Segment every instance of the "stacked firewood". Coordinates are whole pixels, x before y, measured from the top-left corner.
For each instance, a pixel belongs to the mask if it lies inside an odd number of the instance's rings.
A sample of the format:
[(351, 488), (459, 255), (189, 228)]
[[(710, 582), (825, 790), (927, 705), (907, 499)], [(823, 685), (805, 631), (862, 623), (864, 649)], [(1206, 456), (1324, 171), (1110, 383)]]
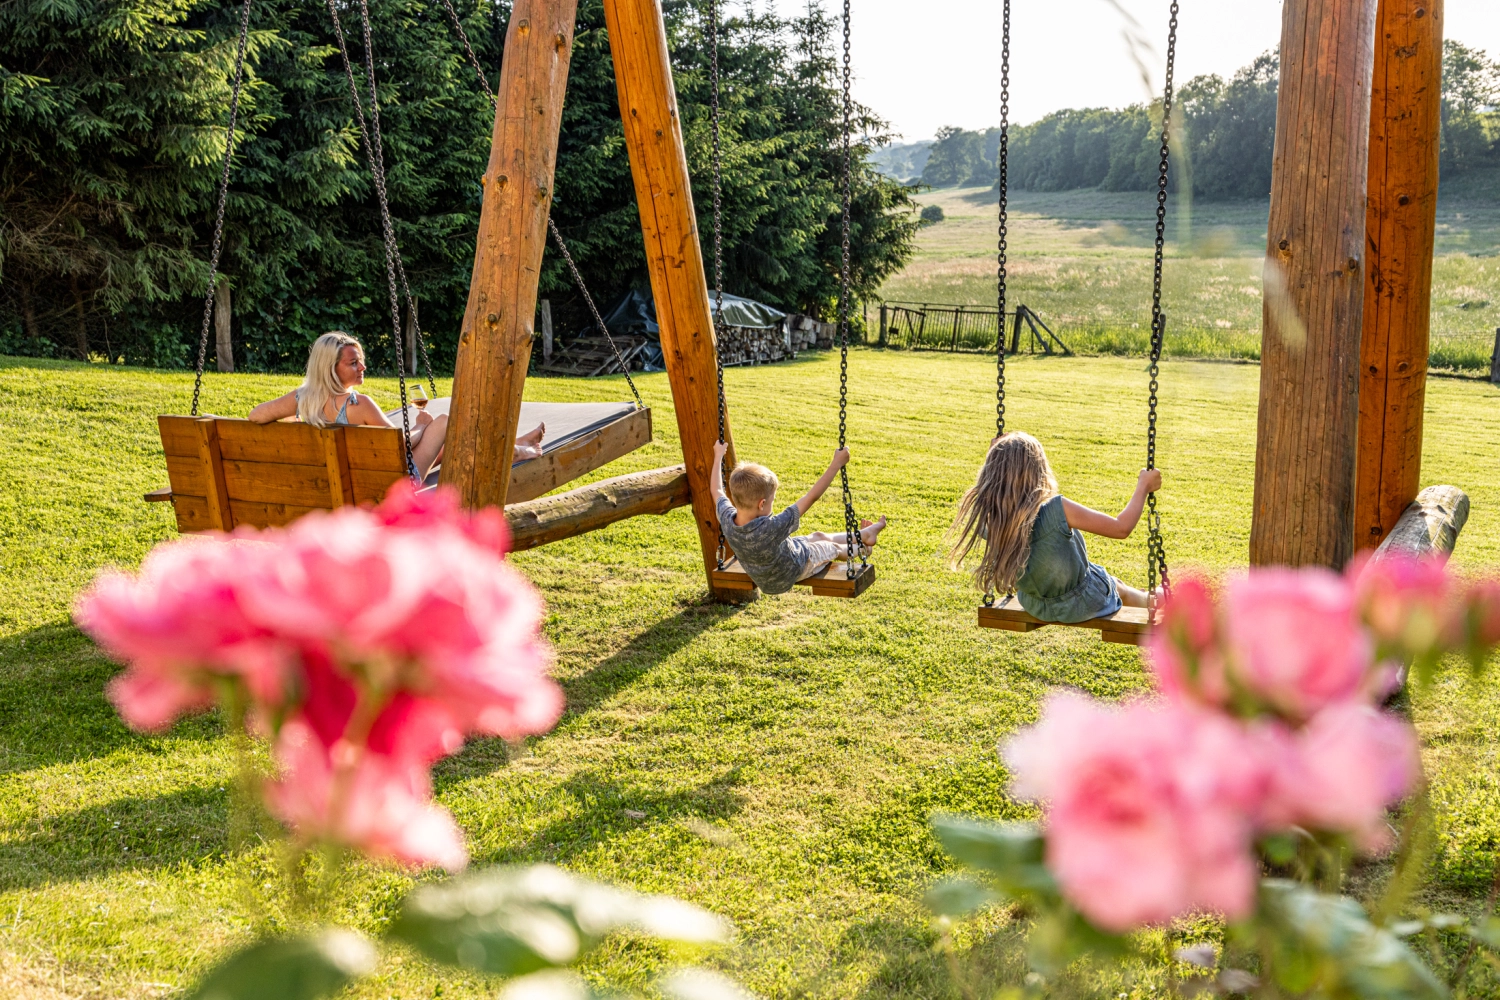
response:
[(794, 351), (817, 349), (827, 349), (833, 346), (837, 329), (835, 324), (821, 322), (806, 315), (795, 314), (788, 317), (786, 321), (789, 328), (790, 347)]
[(724, 365), (756, 364), (780, 360), (792, 356), (794, 352), (789, 343), (786, 331), (783, 325), (767, 328), (755, 328), (729, 325), (722, 329), (720, 344), (720, 356)]

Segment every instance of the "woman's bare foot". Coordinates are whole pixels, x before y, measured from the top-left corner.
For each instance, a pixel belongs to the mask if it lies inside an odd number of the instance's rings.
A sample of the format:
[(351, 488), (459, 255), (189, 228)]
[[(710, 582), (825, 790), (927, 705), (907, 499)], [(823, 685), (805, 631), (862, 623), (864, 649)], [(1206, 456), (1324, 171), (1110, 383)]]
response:
[(877, 543), (879, 533), (884, 530), (887, 525), (887, 520), (884, 515), (874, 522), (862, 518), (860, 536), (862, 541), (866, 548), (871, 548)]
[(520, 461), (540, 457), (542, 453), (542, 442), (545, 430), (545, 423), (540, 423), (532, 430), (517, 436), (513, 461)]

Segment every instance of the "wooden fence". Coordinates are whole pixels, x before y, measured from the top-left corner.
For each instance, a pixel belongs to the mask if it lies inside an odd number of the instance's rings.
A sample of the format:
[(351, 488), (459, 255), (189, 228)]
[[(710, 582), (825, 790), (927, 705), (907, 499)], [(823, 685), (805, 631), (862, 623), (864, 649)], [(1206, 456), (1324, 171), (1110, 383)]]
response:
[[(974, 306), (902, 302), (881, 302), (876, 342), (881, 346), (897, 349), (987, 353), (995, 351), (1001, 327), (997, 309)], [(1025, 352), (1068, 355), (1072, 353), (1065, 343), (1027, 306), (1020, 304), (1006, 316), (1011, 319), (1009, 354)]]

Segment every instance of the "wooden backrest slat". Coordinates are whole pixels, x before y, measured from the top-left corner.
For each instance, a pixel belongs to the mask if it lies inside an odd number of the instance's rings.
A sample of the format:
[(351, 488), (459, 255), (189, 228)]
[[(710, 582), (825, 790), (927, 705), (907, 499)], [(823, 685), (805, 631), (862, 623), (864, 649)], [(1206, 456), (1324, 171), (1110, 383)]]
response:
[(227, 461), (223, 463), (227, 493), (231, 500), (256, 503), (287, 504), (311, 508), (331, 509), (330, 482), (326, 465), (314, 466), (268, 462)]
[(357, 504), (373, 504), (381, 502), (389, 488), (403, 477), (399, 472), (382, 471), (354, 468), (351, 472), (353, 502)]
[(185, 495), (203, 498), (207, 496), (207, 486), (202, 463), (196, 452), (192, 457), (169, 454), (165, 456), (171, 490), (174, 495)]
[(271, 462), (288, 465), (324, 466), (325, 454), (320, 429), (307, 424), (292, 422), (277, 422), (269, 424), (257, 424), (246, 420), (219, 418), (217, 422), (222, 456), (227, 461), (258, 462)]
[(157, 417), (165, 455), (197, 459), (199, 455), (199, 437), (194, 418), (187, 416), (165, 415)]
[(354, 470), (385, 471), (401, 474), (405, 471), (404, 445), (401, 430), (394, 428), (363, 426), (350, 426), (345, 429), (345, 438), (350, 468)]

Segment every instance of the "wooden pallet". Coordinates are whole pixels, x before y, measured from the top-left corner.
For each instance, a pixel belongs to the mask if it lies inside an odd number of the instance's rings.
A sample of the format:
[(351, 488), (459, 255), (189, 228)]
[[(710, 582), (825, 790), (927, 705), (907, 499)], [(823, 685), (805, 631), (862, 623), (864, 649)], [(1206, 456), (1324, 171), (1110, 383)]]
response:
[[(808, 586), (814, 596), (851, 599), (859, 596), (875, 582), (876, 570), (874, 564), (862, 564), (852, 579), (848, 577), (845, 562), (832, 562), (822, 573), (799, 581), (796, 586)], [(748, 575), (741, 570), (736, 559), (732, 559), (721, 569), (713, 569), (712, 574), (713, 585), (715, 589), (753, 593), (757, 588)]]
[[(539, 373), (579, 377), (591, 377), (622, 372), (620, 364), (608, 342), (598, 338), (579, 338), (555, 353), (550, 361), (537, 363), (535, 370)], [(642, 338), (622, 338), (619, 342), (621, 356), (627, 367), (632, 367), (632, 362), (646, 347), (648, 341)]]
[(1141, 645), (1152, 630), (1148, 609), (1125, 607), (1114, 615), (1075, 623), (1052, 623), (1039, 620), (1023, 610), (1013, 598), (1006, 598), (993, 607), (980, 606), (978, 610), (978, 623), (979, 627), (1021, 632), (1027, 632), (1047, 626), (1086, 628), (1099, 631), (1102, 640), (1122, 644)]

